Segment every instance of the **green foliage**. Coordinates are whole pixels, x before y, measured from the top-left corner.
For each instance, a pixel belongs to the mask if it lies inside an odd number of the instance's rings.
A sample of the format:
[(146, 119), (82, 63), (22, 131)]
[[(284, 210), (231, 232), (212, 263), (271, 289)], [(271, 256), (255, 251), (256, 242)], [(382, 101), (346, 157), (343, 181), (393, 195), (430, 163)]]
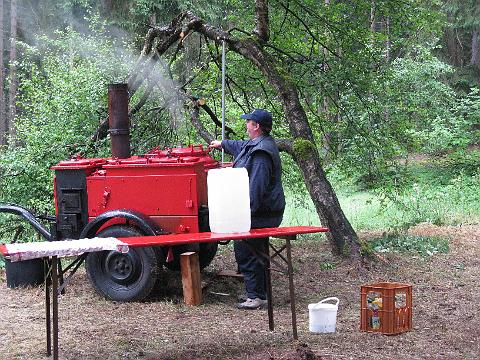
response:
[(387, 188), (378, 193), (379, 197), (378, 210), (388, 219), (389, 227), (395, 230), (405, 230), (421, 222), (427, 222), (437, 225), (456, 225), (464, 223), (474, 223), (479, 221), (480, 215), (478, 208), (480, 201), (480, 191), (478, 191), (480, 183), (480, 176), (471, 177), (463, 175), (450, 178), (443, 176), (445, 169), (438, 169), (438, 175), (428, 169), (423, 174), (424, 180), (417, 178), (422, 181), (408, 185), (403, 188)]
[(385, 253), (391, 252), (408, 253), (417, 253), (423, 256), (431, 256), (437, 253), (447, 253), (449, 250), (449, 244), (448, 239), (440, 237), (431, 237), (407, 235), (401, 235), (396, 234), (392, 235), (387, 235), (368, 241), (368, 245), (376, 252)]
[(416, 47), (409, 55), (395, 60), (387, 70), (373, 82), (370, 112), (366, 113), (364, 108), (355, 97), (349, 96), (344, 97), (343, 102), (351, 111), (351, 117), (357, 120), (353, 123), (340, 124), (336, 129), (341, 151), (336, 159), (336, 165), (350, 176), (354, 175), (358, 184), (366, 188), (396, 186), (402, 186), (409, 179), (405, 168), (399, 160), (414, 152), (438, 154), (453, 150), (459, 151), (476, 142), (479, 134), (479, 106), (480, 98), (478, 89), (473, 88), (467, 95), (457, 94), (446, 81), (453, 69), (432, 55), (432, 49), (428, 47)]
[(106, 104), (107, 84), (125, 77), (127, 71), (111, 57), (113, 44), (95, 32), (91, 35), (80, 34), (70, 29), (63, 32), (57, 32), (54, 40), (43, 36), (36, 47), (21, 44), (23, 55), (18, 67), (19, 79), (19, 92), (17, 100), (18, 116), (15, 122), (16, 138), (11, 140), (8, 148), (3, 148), (0, 154), (1, 180), (1, 201), (21, 204), (41, 213), (53, 211), (53, 171), (49, 169), (53, 164), (77, 154), (94, 157), (109, 154), (106, 142), (96, 143), (94, 147), (89, 141), (99, 122), (106, 114)]
[[(475, 155), (463, 150), (478, 137), (480, 98), (476, 88), (466, 95), (458, 94), (447, 83), (454, 70), (432, 54), (439, 52), (435, 43), (445, 19), (438, 11), (438, 1), (355, 1), (355, 6), (345, 2), (302, 0), (285, 3), (277, 1), (269, 2), (270, 40), (264, 48), (276, 62), (275, 70), (296, 87), (319, 149), (304, 139), (294, 140), (294, 151), (300, 159), (305, 159), (311, 151), (322, 151), (329, 176), (368, 189), (376, 189), (378, 193), (341, 193), (341, 201), (351, 219), (361, 228), (384, 226), (398, 228), (426, 220), (438, 223), (452, 223), (456, 207), (440, 196), (445, 190), (453, 199), (460, 196), (457, 186), (468, 195), (468, 201), (476, 199), (475, 193), (469, 190), (479, 178), (465, 176), (478, 174)], [(168, 1), (138, 0), (99, 2), (87, 0), (70, 0), (62, 3), (62, 10), (73, 11), (72, 22), (61, 17), (51, 25), (63, 26), (65, 21), (90, 27), (91, 35), (85, 30), (81, 35), (71, 29), (57, 33), (53, 41), (44, 37), (33, 47), (23, 44), (24, 57), (20, 66), (20, 115), (17, 124), (18, 146), (3, 150), (0, 160), (1, 172), (1, 200), (21, 203), (42, 212), (52, 210), (52, 173), (48, 167), (79, 152), (89, 157), (108, 154), (105, 142), (92, 146), (89, 139), (99, 121), (106, 116), (106, 83), (126, 79), (128, 59), (121, 50), (124, 34), (119, 28), (134, 33), (136, 45), (140, 48), (149, 23), (165, 24), (181, 11), (190, 10), (215, 26), (226, 29), (239, 38), (251, 38), (255, 19), (255, 3), (229, 0), (209, 1)], [(220, 114), (220, 46), (191, 33), (177, 50), (173, 47), (167, 54), (170, 63), (156, 66), (142, 88), (131, 99), (131, 106), (137, 104), (150, 84), (156, 89), (142, 109), (133, 116), (132, 147), (137, 154), (152, 147), (195, 142), (197, 136), (185, 120), (187, 115), (173, 88), (183, 83), (189, 94), (205, 98), (215, 114)], [(237, 138), (245, 138), (244, 123), (238, 116), (256, 107), (268, 108), (274, 115), (274, 135), (278, 138), (290, 138), (278, 92), (252, 64), (236, 53), (227, 53), (228, 81), (226, 114), (227, 124), (235, 130)], [(437, 165), (456, 175), (450, 179), (441, 178), (437, 187), (420, 183), (413, 185), (415, 177), (403, 162), (411, 152), (448, 153)], [(318, 217), (309, 200), (303, 196), (306, 192), (303, 180), (292, 160), (283, 154), (284, 181), (295, 210), (292, 221), (318, 223)], [(217, 136), (220, 131), (202, 111), (199, 119)], [(43, 9), (49, 20), (57, 2), (48, 1)], [(107, 40), (102, 36), (106, 32), (122, 36), (115, 41)], [(351, 210), (362, 202), (368, 210), (357, 212)], [(373, 5), (375, 16), (374, 32), (370, 26)], [(101, 21), (96, 13), (106, 15), (108, 26)], [(457, 209), (462, 215), (471, 208)]]
[(365, 108), (356, 97), (347, 94), (342, 100), (344, 106), (350, 109), (350, 117), (356, 119), (337, 128), (340, 146), (342, 150), (337, 163), (350, 174), (355, 173), (360, 183), (368, 187), (381, 184), (385, 180), (399, 182), (403, 177), (403, 169), (398, 164), (398, 158), (414, 151), (421, 151), (429, 146), (426, 139), (432, 132), (432, 125), (438, 119), (450, 119), (450, 109), (455, 103), (455, 92), (442, 80), (451, 72), (451, 68), (435, 58), (427, 48), (417, 48), (408, 56), (396, 59), (373, 83), (369, 112), (365, 112)]
[(465, 96), (458, 96), (458, 100), (449, 108), (449, 112), (441, 116), (436, 116), (431, 122), (429, 126), (420, 130), (419, 135), (425, 140), (424, 151), (433, 153), (438, 152), (443, 152), (448, 150), (464, 148), (477, 141), (479, 133), (476, 129), (480, 123), (480, 98), (478, 89), (474, 88)]
[[(397, 233), (402, 233), (419, 223), (427, 222), (438, 225), (449, 225), (476, 224), (480, 222), (480, 176), (456, 175), (442, 167), (421, 165), (409, 168), (409, 180), (404, 182), (403, 187), (394, 187), (378, 188), (374, 191), (359, 191), (354, 184), (333, 178), (333, 186), (337, 189), (337, 193), (342, 209), (352, 225), (357, 230), (384, 230)], [(318, 216), (311, 200), (304, 195), (289, 192), (283, 225), (319, 225)]]
[(465, 175), (470, 176), (480, 175), (480, 150), (471, 150), (459, 149), (447, 154), (443, 157), (438, 158), (435, 162), (438, 167), (443, 169), (450, 174), (457, 176)]
[(322, 262), (320, 265), (320, 269), (323, 270), (333, 270), (335, 269), (337, 264), (329, 262)]

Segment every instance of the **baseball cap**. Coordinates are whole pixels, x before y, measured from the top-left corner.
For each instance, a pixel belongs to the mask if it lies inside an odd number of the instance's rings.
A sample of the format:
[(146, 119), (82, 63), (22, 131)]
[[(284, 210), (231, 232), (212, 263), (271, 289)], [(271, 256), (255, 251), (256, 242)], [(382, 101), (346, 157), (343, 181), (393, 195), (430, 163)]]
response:
[(245, 114), (241, 115), (241, 119), (252, 120), (259, 124), (268, 129), (272, 129), (272, 117), (271, 113), (263, 109), (255, 109), (254, 111), (248, 114)]

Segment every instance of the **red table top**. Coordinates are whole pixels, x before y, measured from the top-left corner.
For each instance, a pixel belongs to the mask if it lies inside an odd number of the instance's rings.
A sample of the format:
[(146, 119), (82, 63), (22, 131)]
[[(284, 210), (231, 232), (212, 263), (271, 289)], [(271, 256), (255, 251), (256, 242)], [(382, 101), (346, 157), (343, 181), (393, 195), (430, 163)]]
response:
[(129, 247), (177, 245), (192, 243), (214, 242), (230, 240), (237, 240), (249, 238), (281, 237), (290, 236), (294, 236), (300, 234), (328, 232), (328, 228), (311, 226), (294, 226), (292, 227), (264, 228), (260, 229), (253, 229), (248, 232), (234, 233), (215, 233), (207, 232), (193, 233), (171, 234), (152, 236), (148, 236), (121, 238), (118, 239), (129, 246)]
[[(111, 239), (118, 242), (114, 248), (120, 248), (124, 245), (131, 247), (158, 246), (169, 246), (193, 243), (216, 242), (230, 240), (238, 240), (250, 238), (283, 237), (311, 233), (328, 232), (328, 228), (309, 226), (296, 226), (292, 227), (283, 227), (273, 228), (253, 229), (248, 232), (236, 233), (213, 233), (209, 232), (193, 233), (171, 234)], [(92, 251), (99, 251), (95, 246), (100, 243), (91, 238), (92, 243), (90, 247), (88, 243), (82, 247), (73, 249), (75, 242), (84, 242), (91, 239), (82, 239), (80, 240), (64, 240), (51, 243), (28, 243), (22, 244), (22, 251), (17, 250), (13, 253), (9, 252), (9, 247), (15, 247), (15, 245), (6, 245), (0, 244), (0, 253), (7, 257), (13, 255), (18, 255), (21, 261), (21, 257), (28, 258), (34, 258), (59, 255), (64, 256), (65, 251), (72, 249), (71, 255)], [(48, 255), (43, 255), (34, 248), (41, 244), (47, 245), (53, 249), (48, 250)]]

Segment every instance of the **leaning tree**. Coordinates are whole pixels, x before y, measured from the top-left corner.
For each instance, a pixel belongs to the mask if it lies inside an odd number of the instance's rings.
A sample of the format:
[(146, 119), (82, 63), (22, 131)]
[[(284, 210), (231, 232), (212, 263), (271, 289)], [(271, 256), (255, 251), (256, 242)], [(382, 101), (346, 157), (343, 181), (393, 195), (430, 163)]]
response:
[[(147, 33), (140, 57), (128, 81), (131, 94), (135, 93), (145, 82), (144, 90), (136, 105), (132, 107), (131, 113), (137, 112), (145, 103), (154, 86), (153, 82), (148, 80), (155, 64), (170, 58), (167, 64), (172, 64), (180, 53), (185, 50), (185, 42), (196, 33), (201, 40), (195, 44), (219, 67), (219, 48), (224, 43), (228, 51), (234, 53), (256, 70), (264, 82), (261, 90), (264, 96), (272, 95), (281, 106), (283, 116), (288, 128), (288, 136), (278, 141), (280, 148), (289, 154), (298, 166), (322, 224), (330, 229), (329, 237), (334, 252), (358, 259), (360, 255), (360, 245), (357, 235), (342, 210), (334, 190), (326, 177), (319, 149), (324, 149), (325, 144), (318, 144), (318, 113), (327, 106), (338, 106), (338, 97), (330, 84), (350, 84), (352, 93), (359, 95), (359, 87), (351, 86), (373, 68), (379, 66), (371, 49), (375, 47), (375, 33), (379, 32), (383, 44), (382, 31), (376, 30), (375, 24), (389, 23), (388, 33), (394, 35), (395, 22), (381, 17), (381, 6), (389, 6), (386, 12), (405, 14), (408, 10), (408, 4), (399, 6), (393, 1), (358, 1), (354, 9), (346, 8), (339, 2), (337, 7), (331, 6), (329, 0), (322, 2), (289, 2), (275, 1), (275, 12), (269, 16), (269, 6), (267, 0), (255, 0), (254, 30), (249, 31), (239, 28), (237, 24), (224, 27), (209, 22), (189, 11), (183, 12), (173, 19), (169, 25), (161, 27), (153, 26)], [(208, 142), (214, 137), (201, 122), (199, 114), (203, 109), (217, 125), (216, 115), (204, 100), (186, 90), (193, 79), (183, 79), (184, 85), (179, 85), (176, 91), (191, 104), (191, 120), (199, 135)], [(95, 135), (96, 139), (107, 135), (107, 123), (103, 122)], [(277, 25), (275, 39), (271, 38), (271, 17)], [(389, 57), (395, 57), (391, 42), (387, 41), (389, 48)], [(197, 72), (208, 71), (209, 66), (207, 61)], [(320, 11), (331, 11), (329, 18)], [(324, 93), (321, 97), (315, 97), (315, 92)], [(332, 134), (324, 133), (324, 138), (329, 138)], [(339, 121), (335, 117), (331, 118), (326, 121)], [(235, 85), (235, 79), (229, 78), (231, 84)], [(346, 65), (350, 68), (346, 77)], [(329, 72), (336, 75), (328, 78)], [(337, 66), (337, 72), (330, 71)], [(342, 42), (338, 44), (340, 35)]]
[[(428, 6), (420, 6), (423, 1), (409, 0), (400, 4), (396, 1), (356, 1), (354, 6), (348, 6), (348, 2), (318, 1), (289, 1), (275, 0), (269, 5), (267, 0), (255, 0), (254, 18), (250, 18), (243, 9), (247, 4), (239, 1), (236, 19), (226, 26), (215, 25), (189, 11), (183, 12), (173, 19), (169, 25), (161, 27), (153, 26), (147, 33), (140, 57), (128, 81), (131, 94), (135, 93), (145, 82), (143, 94), (131, 111), (136, 113), (145, 103), (155, 84), (148, 80), (154, 67), (163, 58), (170, 58), (169, 64), (173, 63), (189, 38), (195, 33), (202, 40), (195, 44), (218, 65), (219, 51), (212, 51), (212, 43), (217, 50), (224, 43), (229, 51), (234, 53), (256, 70), (263, 81), (260, 92), (264, 97), (272, 94), (281, 106), (283, 115), (288, 128), (288, 135), (278, 141), (279, 147), (290, 155), (298, 166), (322, 224), (330, 229), (329, 238), (335, 253), (358, 259), (360, 255), (360, 245), (357, 235), (342, 210), (334, 190), (326, 177), (322, 161), (326, 158), (319, 151), (331, 146), (322, 142), (335, 137), (335, 128), (343, 119), (328, 116), (328, 108), (340, 108), (340, 87), (345, 87), (362, 102), (371, 96), (368, 86), (370, 74), (380, 71), (381, 67), (401, 55), (403, 47), (402, 38), (407, 40), (421, 27), (421, 23), (428, 24)], [(209, 142), (213, 137), (199, 119), (200, 109), (205, 110), (214, 122), (219, 124), (215, 114), (204, 101), (187, 91), (187, 86), (193, 79), (184, 79), (183, 84), (177, 89), (183, 98), (193, 104), (191, 120), (199, 135)], [(95, 135), (97, 139), (107, 136), (107, 122), (103, 122)], [(331, 125), (326, 131), (319, 126), (322, 110), (324, 118)], [(254, 26), (253, 31), (246, 31), (238, 24), (251, 21)], [(199, 68), (198, 72), (206, 71), (208, 64)], [(350, 119), (350, 126), (355, 129), (356, 123)], [(273, 23), (275, 27), (275, 36), (271, 36)], [(231, 83), (235, 84), (235, 80), (230, 78)]]
[[(220, 28), (211, 25), (190, 12), (185, 12), (179, 15), (166, 27), (153, 27), (148, 32), (140, 59), (128, 82), (131, 95), (137, 90), (153, 68), (151, 63), (158, 60), (169, 48), (179, 44), (192, 32), (197, 32), (210, 41), (221, 45), (224, 40), (228, 49), (239, 54), (252, 63), (264, 76), (270, 86), (274, 88), (282, 105), (284, 116), (287, 121), (292, 140), (284, 140), (280, 142), (282, 150), (290, 154), (298, 165), (305, 180), (306, 185), (323, 225), (331, 230), (329, 236), (335, 252), (355, 257), (359, 256), (359, 245), (357, 235), (342, 211), (336, 195), (324, 172), (315, 140), (304, 109), (299, 98), (298, 90), (294, 84), (276, 60), (265, 48), (268, 38), (268, 13), (266, 9), (266, 1), (257, 1), (257, 24), (256, 29), (251, 36), (241, 38), (234, 36)], [(193, 96), (184, 95), (195, 101), (192, 113), (192, 121), (200, 134), (206, 141), (210, 141), (213, 137), (201, 124), (198, 117), (199, 107), (209, 110), (208, 105)], [(108, 133), (105, 121), (94, 136), (101, 139)], [(148, 87), (143, 99), (148, 96)], [(145, 100), (140, 99), (140, 103), (144, 104)], [(137, 110), (140, 106), (135, 106), (133, 110)]]

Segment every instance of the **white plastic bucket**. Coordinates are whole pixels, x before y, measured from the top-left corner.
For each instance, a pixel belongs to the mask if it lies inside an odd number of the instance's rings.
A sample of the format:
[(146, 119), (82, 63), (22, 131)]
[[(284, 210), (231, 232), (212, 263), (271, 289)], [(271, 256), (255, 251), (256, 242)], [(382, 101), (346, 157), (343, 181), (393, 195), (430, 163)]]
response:
[[(331, 297), (324, 299), (317, 303), (308, 305), (309, 313), (309, 331), (317, 333), (330, 333), (335, 332), (336, 326), (336, 320), (338, 308), (339, 300), (337, 297)], [(335, 301), (335, 304), (324, 303), (328, 301)]]
[(244, 168), (223, 168), (221, 169), (212, 169), (208, 171), (207, 181), (208, 191), (209, 223), (211, 232), (218, 233), (225, 233), (246, 232), (250, 230), (251, 226), (250, 200), (249, 193), (249, 179), (247, 170)]

